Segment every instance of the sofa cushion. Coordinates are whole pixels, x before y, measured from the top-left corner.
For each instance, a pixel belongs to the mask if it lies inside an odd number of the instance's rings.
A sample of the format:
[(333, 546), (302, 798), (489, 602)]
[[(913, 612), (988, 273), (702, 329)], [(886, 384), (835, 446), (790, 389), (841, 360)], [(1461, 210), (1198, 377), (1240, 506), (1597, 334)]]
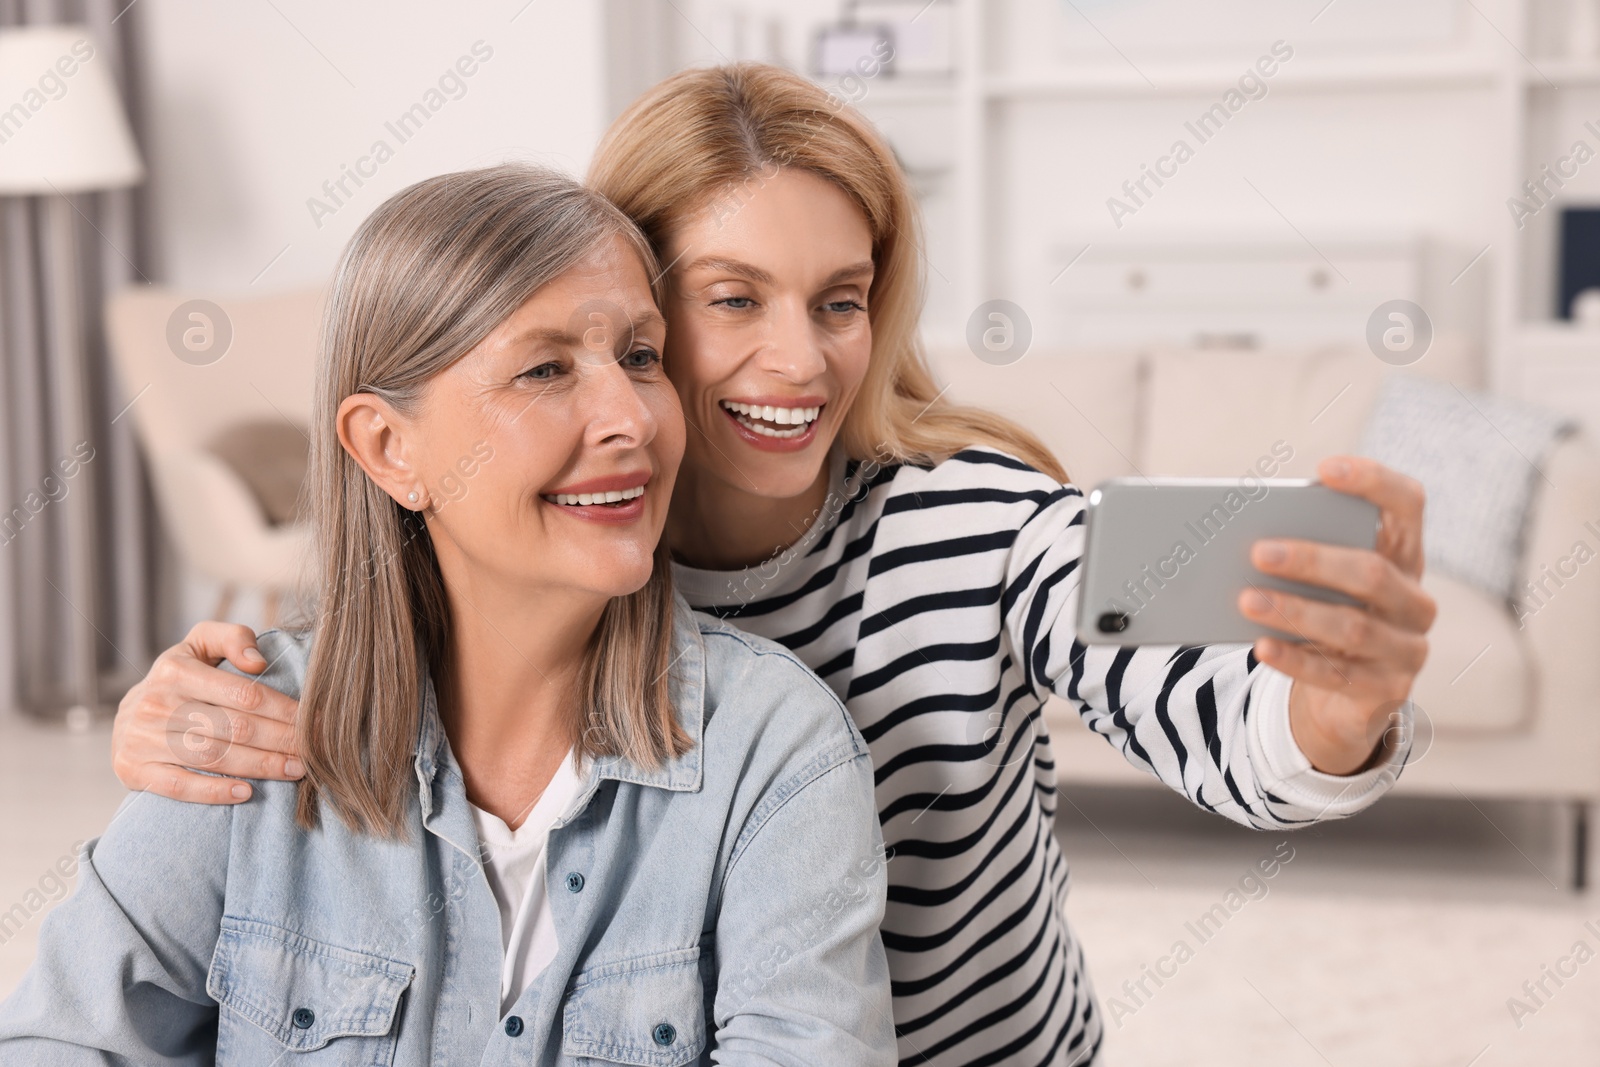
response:
[(979, 406), (1016, 420), (1039, 436), (1060, 460), (1073, 482), (1087, 489), (1108, 478), (1137, 474), (1135, 451), (1138, 435), (1142, 361), (1136, 353), (1080, 351), (1071, 354), (1031, 351), (1015, 364), (992, 366), (962, 349), (932, 353), (930, 360), (951, 401)]
[(1440, 733), (1455, 731), (1501, 731), (1521, 728), (1531, 720), (1534, 696), (1532, 671), (1525, 645), (1512, 615), (1500, 599), (1443, 573), (1425, 572), (1422, 585), (1436, 600), (1439, 614), (1429, 635), (1430, 654), (1414, 685), (1412, 699)]

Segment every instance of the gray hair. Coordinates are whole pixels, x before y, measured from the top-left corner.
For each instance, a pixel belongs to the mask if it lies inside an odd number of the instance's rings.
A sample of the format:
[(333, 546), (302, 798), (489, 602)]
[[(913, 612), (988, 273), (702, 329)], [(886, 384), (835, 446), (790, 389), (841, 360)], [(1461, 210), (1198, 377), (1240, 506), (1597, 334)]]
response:
[[(660, 275), (655, 254), (635, 225), (603, 197), (564, 175), (527, 165), (510, 164), (431, 177), (389, 198), (365, 221), (346, 247), (334, 277), (321, 339), (307, 494), (316, 551), (316, 633), (297, 726), (299, 746), (307, 771), (300, 788), (298, 816), (303, 826), (315, 825), (322, 795), (353, 829), (402, 834), (426, 676), (449, 671), (449, 603), (426, 525), (371, 481), (336, 438), (338, 406), (351, 394), (372, 392), (403, 412), (414, 407), (428, 382), (481, 342), (537, 291), (574, 267), (610, 237), (621, 237), (636, 251), (650, 278)], [(583, 721), (571, 723), (574, 742), (583, 756), (615, 752), (648, 766), (689, 747), (668, 700), (672, 604), (669, 567), (659, 546), (653, 576), (643, 589), (610, 601), (581, 668)]]

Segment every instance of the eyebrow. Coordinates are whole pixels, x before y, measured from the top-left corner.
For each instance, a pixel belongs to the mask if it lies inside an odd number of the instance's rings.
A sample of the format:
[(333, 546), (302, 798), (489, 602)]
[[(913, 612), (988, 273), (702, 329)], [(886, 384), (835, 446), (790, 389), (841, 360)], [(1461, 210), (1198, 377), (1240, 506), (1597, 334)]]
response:
[(719, 257), (701, 257), (684, 268), (686, 273), (697, 270), (715, 270), (739, 276), (758, 284), (772, 284), (773, 279), (771, 274), (751, 264), (736, 260)]
[(866, 260), (841, 268), (830, 275), (824, 284), (823, 288), (831, 287), (875, 272), (875, 265), (872, 261)]
[[(697, 259), (684, 268), (685, 273), (701, 269), (716, 270), (742, 277), (758, 284), (772, 285), (774, 280), (771, 274), (760, 268), (742, 261), (720, 257), (709, 256)], [(825, 289), (875, 272), (875, 264), (869, 259), (837, 269), (827, 277), (821, 287)]]

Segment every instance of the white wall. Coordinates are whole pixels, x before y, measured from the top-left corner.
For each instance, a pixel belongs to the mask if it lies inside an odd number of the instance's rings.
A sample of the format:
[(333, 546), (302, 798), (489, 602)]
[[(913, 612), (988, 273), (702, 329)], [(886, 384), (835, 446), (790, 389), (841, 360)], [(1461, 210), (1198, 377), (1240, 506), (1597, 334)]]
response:
[[(145, 0), (141, 5), (150, 122), (146, 138), (160, 282), (212, 293), (271, 290), (325, 281), (341, 247), (362, 218), (392, 192), (433, 173), (512, 158), (537, 160), (581, 174), (606, 120), (600, 7), (592, 2), (453, 0), (448, 4), (415, 0), (370, 0), (333, 4), (304, 0), (216, 4), (206, 0)], [(331, 214), (316, 220), (306, 201), (324, 196), (322, 186), (359, 162), (382, 139), (395, 152), (360, 189), (347, 179), (351, 196)], [(423, 97), (478, 42), (492, 53), (451, 97)], [(440, 105), (404, 144), (384, 126), (418, 101)]]

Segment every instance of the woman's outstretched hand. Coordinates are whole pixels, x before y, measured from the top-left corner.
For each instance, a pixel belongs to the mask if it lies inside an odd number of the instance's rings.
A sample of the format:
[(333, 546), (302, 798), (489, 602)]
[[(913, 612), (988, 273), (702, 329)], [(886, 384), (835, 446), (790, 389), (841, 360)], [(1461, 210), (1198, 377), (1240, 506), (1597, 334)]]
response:
[(224, 659), (247, 674), (258, 674), (269, 666), (257, 648), (255, 632), (241, 625), (210, 621), (195, 625), (183, 641), (159, 655), (148, 674), (121, 700), (113, 728), (113, 768), (120, 781), (130, 790), (149, 791), (175, 800), (214, 804), (233, 804), (250, 798), (251, 785), (231, 776), (291, 780), (305, 773), (294, 755), (294, 725), (298, 702), (258, 682), (223, 671), (216, 666)]
[(1336, 775), (1354, 774), (1372, 761), (1391, 730), (1392, 714), (1407, 697), (1428, 653), (1427, 633), (1438, 613), (1434, 599), (1421, 588), (1424, 492), (1418, 482), (1369, 458), (1333, 455), (1318, 463), (1318, 476), (1327, 486), (1371, 501), (1381, 509), (1381, 528), (1373, 552), (1294, 539), (1258, 541), (1252, 548), (1252, 563), (1263, 572), (1341, 591), (1360, 602), (1360, 607), (1326, 603), (1262, 587), (1241, 592), (1239, 609), (1252, 620), (1302, 639), (1304, 643), (1270, 638), (1257, 639), (1253, 648), (1257, 659), (1292, 677), (1290, 719), (1294, 739), (1317, 770)]

